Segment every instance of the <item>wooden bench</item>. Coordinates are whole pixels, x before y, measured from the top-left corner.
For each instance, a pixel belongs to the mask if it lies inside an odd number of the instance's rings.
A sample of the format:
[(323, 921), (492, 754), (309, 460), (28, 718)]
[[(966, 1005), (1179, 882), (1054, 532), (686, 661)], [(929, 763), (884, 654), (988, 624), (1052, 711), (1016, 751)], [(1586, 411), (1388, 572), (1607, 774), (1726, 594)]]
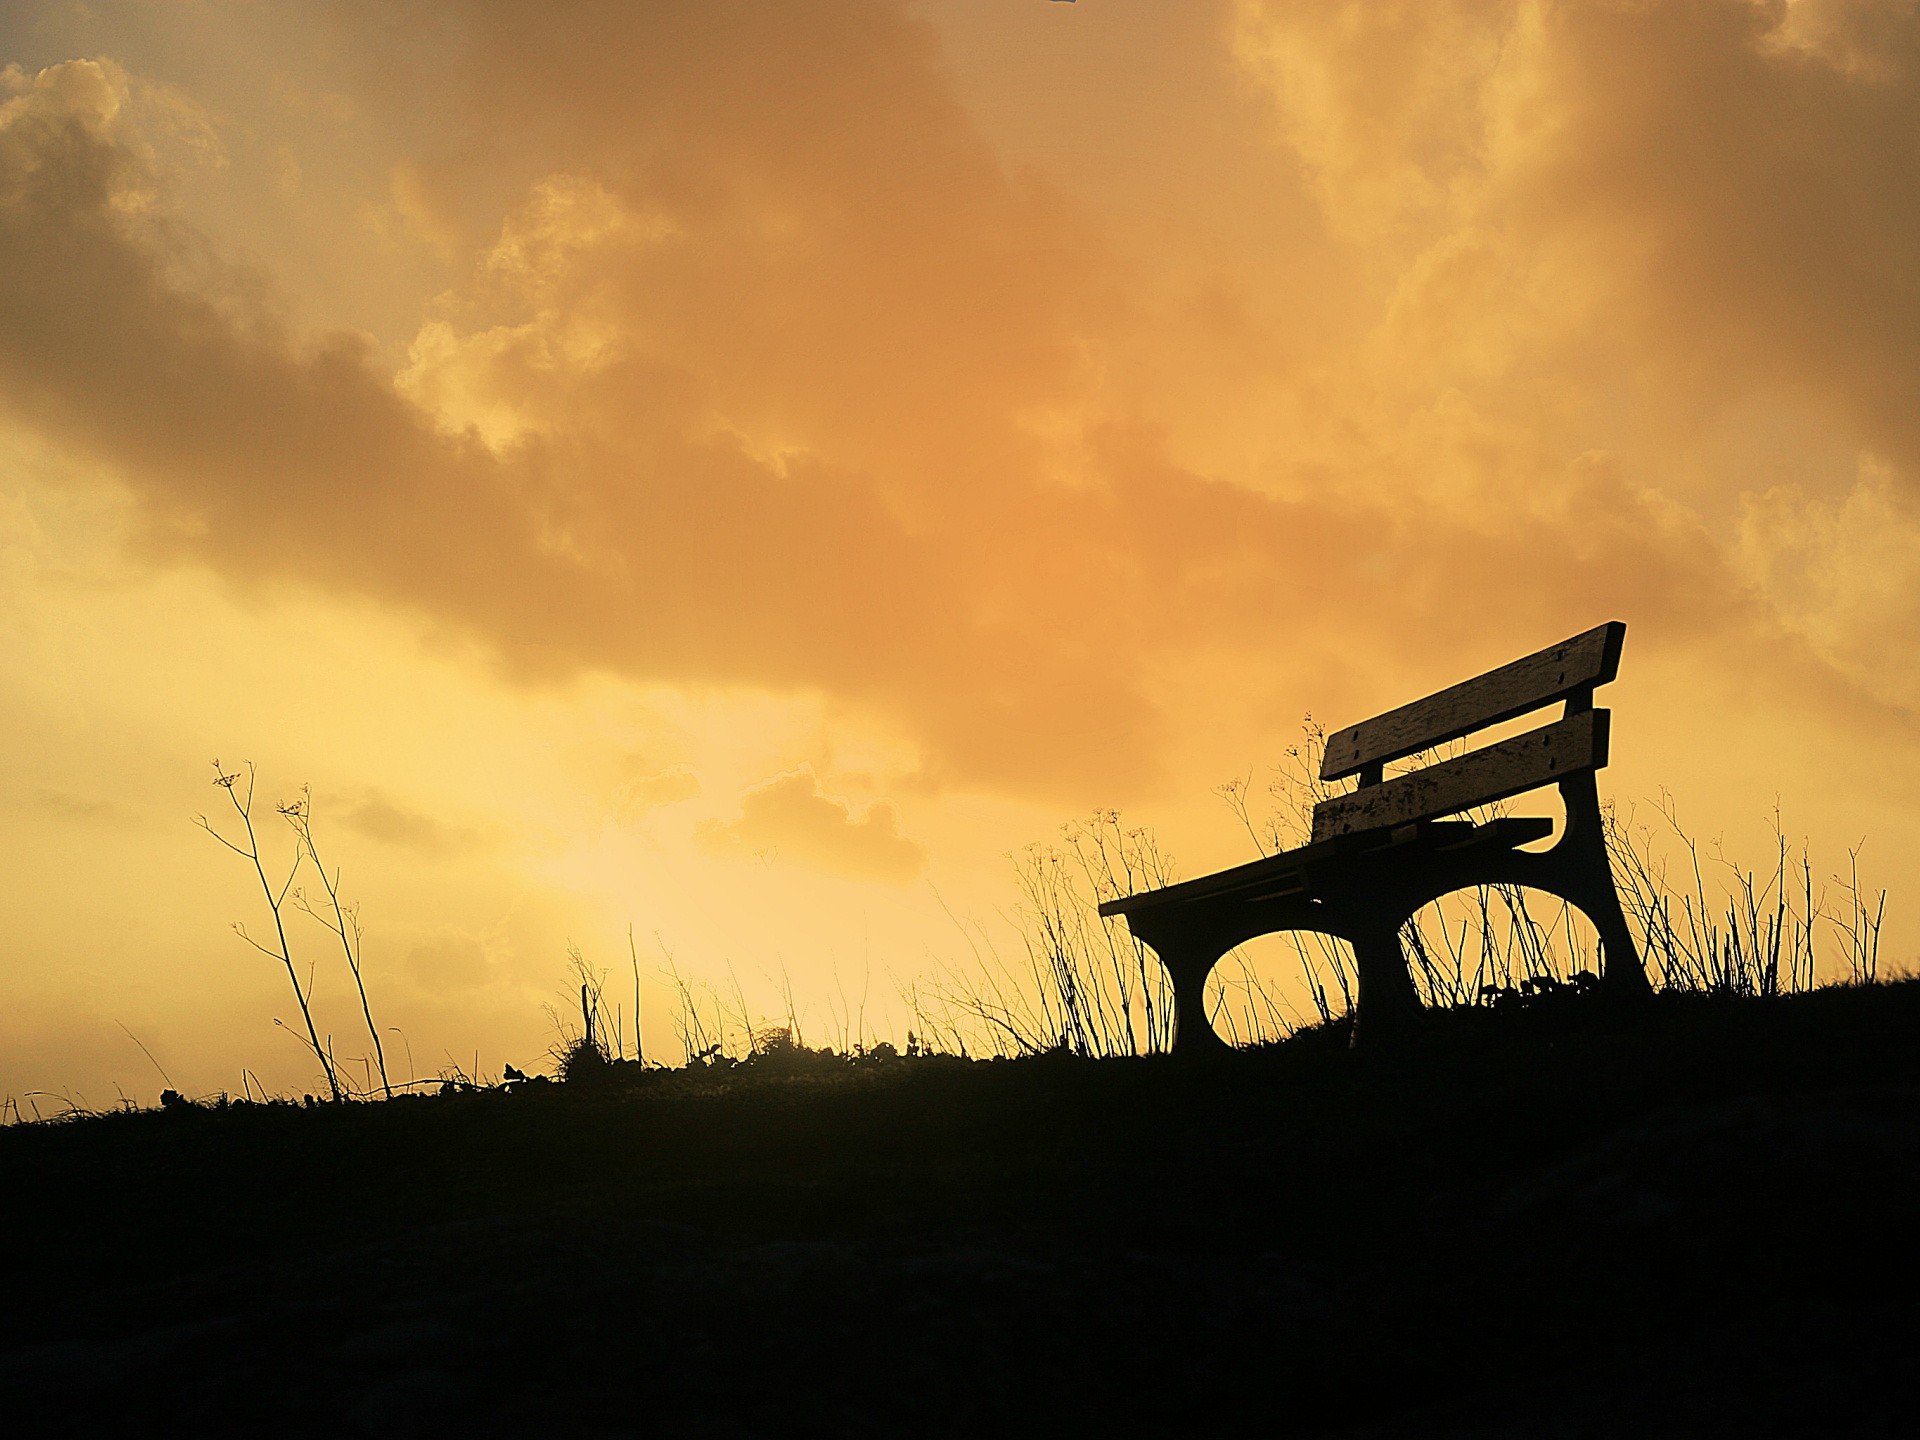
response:
[[(1105, 902), (1101, 916), (1124, 916), (1134, 936), (1154, 949), (1170, 972), (1176, 999), (1175, 1050), (1185, 1052), (1223, 1045), (1204, 1014), (1205, 981), (1218, 960), (1235, 947), (1261, 935), (1304, 928), (1337, 936), (1352, 945), (1357, 973), (1353, 1040), (1416, 1016), (1421, 1006), (1398, 936), (1418, 909), (1454, 891), (1492, 884), (1527, 886), (1551, 893), (1583, 911), (1599, 931), (1603, 957), (1599, 990), (1616, 995), (1644, 995), (1649, 985), (1613, 881), (1595, 777), (1608, 760), (1609, 712), (1593, 707), (1594, 692), (1617, 674), (1626, 626), (1612, 621), (1524, 658), (1328, 736), (1321, 776), (1327, 782), (1357, 776), (1357, 788), (1315, 805), (1309, 843), (1232, 869)], [(1383, 767), (1553, 704), (1564, 704), (1562, 716), (1540, 727), (1389, 779)], [(1559, 840), (1542, 851), (1520, 849), (1554, 831), (1546, 818), (1447, 819), (1549, 785), (1558, 785), (1566, 816)]]

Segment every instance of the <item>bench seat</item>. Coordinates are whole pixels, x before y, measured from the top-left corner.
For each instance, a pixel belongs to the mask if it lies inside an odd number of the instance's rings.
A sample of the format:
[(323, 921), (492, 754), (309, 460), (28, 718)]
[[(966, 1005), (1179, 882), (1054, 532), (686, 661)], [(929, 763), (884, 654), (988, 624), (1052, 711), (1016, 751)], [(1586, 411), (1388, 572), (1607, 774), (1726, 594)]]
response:
[(1513, 849), (1550, 836), (1554, 824), (1544, 817), (1499, 817), (1485, 822), (1435, 821), (1378, 832), (1342, 835), (1316, 841), (1223, 871), (1105, 902), (1098, 907), (1102, 917), (1131, 916), (1166, 906), (1182, 907), (1199, 903), (1218, 905), (1272, 899), (1320, 890), (1330, 892), (1365, 883), (1365, 860), (1391, 861), (1405, 858), (1408, 851), (1456, 853), (1489, 849)]

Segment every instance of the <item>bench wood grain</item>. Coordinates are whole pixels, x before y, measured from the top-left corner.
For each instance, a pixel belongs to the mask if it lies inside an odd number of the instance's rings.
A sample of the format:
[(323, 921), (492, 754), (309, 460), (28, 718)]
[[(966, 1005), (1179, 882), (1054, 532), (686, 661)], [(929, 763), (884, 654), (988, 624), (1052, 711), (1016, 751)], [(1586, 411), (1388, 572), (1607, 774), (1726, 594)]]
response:
[(1433, 819), (1499, 801), (1607, 764), (1609, 711), (1588, 709), (1534, 730), (1408, 774), (1323, 801), (1314, 809), (1312, 839), (1319, 841)]
[(1615, 620), (1483, 674), (1327, 736), (1321, 779), (1340, 779), (1415, 754), (1610, 682), (1618, 672), (1626, 625)]

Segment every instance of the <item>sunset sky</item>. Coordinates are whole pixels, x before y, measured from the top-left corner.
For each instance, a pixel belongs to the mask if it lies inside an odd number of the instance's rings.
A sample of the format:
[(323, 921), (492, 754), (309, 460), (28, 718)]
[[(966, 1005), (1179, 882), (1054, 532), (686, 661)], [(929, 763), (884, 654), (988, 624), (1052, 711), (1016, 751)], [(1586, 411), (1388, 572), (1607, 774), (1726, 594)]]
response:
[[(1280, 0), (647, 0), (20, 0), (0, 20), (0, 1093), (153, 1098), (161, 1081), (130, 1030), (185, 1091), (310, 1086), (284, 976), (226, 928), (268, 925), (250, 874), (191, 823), (223, 802), (208, 762), (257, 762), (268, 842), (292, 854), (271, 804), (313, 786), (317, 835), (364, 914), (369, 987), (417, 1070), (542, 1064), (570, 942), (623, 977), (631, 922), (648, 972), (647, 1043), (673, 1058), (659, 955), (772, 1011), (783, 971), (821, 1033), (844, 992), (891, 1025), (900, 985), (968, 959), (968, 923), (996, 931), (1015, 898), (1009, 854), (1101, 806), (1153, 827), (1188, 875), (1253, 854), (1215, 786), (1270, 772), (1306, 715), (1343, 724), (1613, 617), (1629, 624), (1605, 794), (1646, 809), (1666, 790), (1695, 831), (1760, 857), (1774, 805), (1830, 875), (1853, 846), (1889, 890), (1887, 962), (1914, 958), (1920, 803), (1920, 12), (1913, 0), (1537, 0), (1322, 4)], [(295, 916), (326, 1026), (355, 1054), (357, 1016), (324, 930)]]

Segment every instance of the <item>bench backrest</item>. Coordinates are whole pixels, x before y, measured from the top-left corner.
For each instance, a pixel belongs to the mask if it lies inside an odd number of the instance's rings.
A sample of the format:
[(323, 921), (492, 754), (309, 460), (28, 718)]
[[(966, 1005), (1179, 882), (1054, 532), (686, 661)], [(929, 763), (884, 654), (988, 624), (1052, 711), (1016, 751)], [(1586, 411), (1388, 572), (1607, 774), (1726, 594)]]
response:
[[(1626, 626), (1617, 620), (1329, 736), (1321, 776), (1328, 781), (1358, 775), (1361, 786), (1352, 793), (1327, 799), (1314, 808), (1313, 836), (1316, 840), (1409, 824), (1492, 803), (1606, 765), (1608, 750), (1608, 712), (1592, 709), (1592, 690), (1616, 678)], [(1388, 781), (1383, 779), (1383, 766), (1558, 702), (1567, 702), (1564, 717), (1546, 726)]]

